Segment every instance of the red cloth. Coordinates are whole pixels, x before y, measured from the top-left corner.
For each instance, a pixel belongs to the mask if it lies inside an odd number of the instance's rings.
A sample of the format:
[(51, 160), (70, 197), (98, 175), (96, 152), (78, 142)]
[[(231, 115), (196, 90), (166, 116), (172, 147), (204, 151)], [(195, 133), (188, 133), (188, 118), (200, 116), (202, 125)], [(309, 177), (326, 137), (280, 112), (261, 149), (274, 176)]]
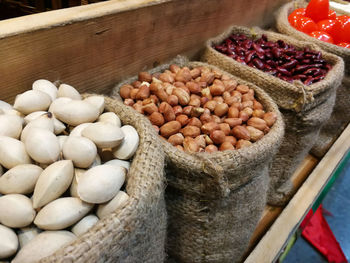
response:
[(343, 263), (348, 262), (340, 246), (332, 232), (327, 222), (323, 216), (323, 209), (321, 204), (311, 218), (312, 212), (311, 210), (304, 220), (301, 226), (303, 230), (301, 235), (316, 248), (323, 256), (327, 258), (328, 262), (337, 263)]

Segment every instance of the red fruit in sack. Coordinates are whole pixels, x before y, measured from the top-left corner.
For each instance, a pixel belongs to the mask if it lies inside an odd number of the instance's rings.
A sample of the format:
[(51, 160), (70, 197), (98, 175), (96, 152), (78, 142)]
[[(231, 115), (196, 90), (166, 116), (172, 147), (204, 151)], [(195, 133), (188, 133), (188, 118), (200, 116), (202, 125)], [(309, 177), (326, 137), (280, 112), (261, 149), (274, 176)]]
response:
[(337, 16), (335, 11), (330, 9), (328, 13), (328, 19), (336, 19)]
[(305, 16), (305, 12), (306, 8), (297, 8), (299, 9), (295, 9), (288, 17), (288, 20), (290, 24), (294, 27), (299, 16)]
[(295, 26), (296, 29), (303, 32), (308, 34), (314, 31), (317, 31), (318, 29), (317, 24), (310, 18), (302, 16), (299, 16)]
[(335, 34), (334, 29), (337, 23), (339, 23), (340, 22), (335, 19), (325, 19), (327, 20), (322, 20), (317, 23), (318, 29), (319, 31), (323, 31), (333, 36), (334, 32)]
[(338, 16), (336, 19), (339, 23), (335, 25), (333, 37), (335, 38), (335, 42), (337, 43), (344, 42), (350, 42), (350, 17), (346, 15), (341, 15), (343, 16)]
[(329, 0), (310, 0), (310, 1), (306, 8), (306, 12), (305, 16), (306, 16), (312, 19), (316, 22), (323, 20), (328, 18), (329, 10)]
[(348, 48), (350, 48), (350, 43), (343, 42), (336, 44), (341, 47)]
[(310, 36), (311, 36), (322, 41), (327, 42), (333, 44), (334, 42), (332, 36), (325, 32), (321, 31), (315, 31), (311, 33), (310, 32)]

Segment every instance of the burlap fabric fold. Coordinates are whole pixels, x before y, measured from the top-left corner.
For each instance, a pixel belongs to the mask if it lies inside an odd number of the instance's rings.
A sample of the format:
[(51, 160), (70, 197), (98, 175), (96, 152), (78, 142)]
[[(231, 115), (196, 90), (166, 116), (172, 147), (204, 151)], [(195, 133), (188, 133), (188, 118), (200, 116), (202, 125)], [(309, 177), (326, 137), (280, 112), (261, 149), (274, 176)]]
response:
[(286, 125), (285, 136), (280, 149), (273, 162), (270, 171), (270, 183), (268, 197), (268, 203), (272, 205), (285, 205), (291, 198), (294, 192), (290, 179), (297, 167), (305, 157), (316, 141), (320, 128), (329, 118), (333, 108), (336, 90), (340, 84), (341, 80), (343, 76), (344, 66), (342, 59), (332, 54), (322, 52), (323, 58), (327, 60), (333, 67), (326, 76), (325, 79), (309, 86), (305, 86), (302, 82), (296, 81), (292, 84), (273, 76), (267, 74), (262, 71), (242, 64), (215, 50), (212, 46), (220, 43), (233, 33), (243, 34), (254, 39), (260, 37), (263, 33), (272, 41), (282, 40), (300, 49), (307, 47), (314, 50), (320, 50), (317, 46), (306, 42), (301, 42), (296, 40), (291, 37), (255, 28), (250, 29), (244, 27), (234, 26), (219, 36), (209, 40), (206, 44), (206, 48), (202, 58), (205, 61), (257, 85), (269, 94), (279, 107)]
[(164, 196), (164, 154), (162, 148), (152, 127), (149, 122), (136, 113), (132, 109), (113, 99), (105, 97), (106, 106), (106, 110), (114, 112), (119, 116), (123, 124), (128, 124), (134, 126), (138, 133), (140, 138), (139, 146), (133, 158), (129, 172), (127, 176), (126, 191), (130, 197), (125, 206), (115, 212), (106, 218), (99, 221), (96, 225), (70, 245), (63, 248), (52, 255), (39, 262), (63, 262), (82, 263), (93, 262), (128, 263), (147, 262), (157, 263), (165, 261), (166, 216), (166, 212)]
[[(164, 140), (159, 138), (163, 145), (166, 157), (166, 176), (167, 180), (166, 199), (168, 219), (167, 252), (174, 259), (179, 262), (209, 262), (213, 263), (238, 262), (247, 248), (250, 238), (260, 218), (265, 206), (268, 183), (268, 167), (283, 138), (284, 124), (277, 106), (268, 95), (256, 86), (233, 76), (240, 84), (246, 84), (255, 90), (257, 100), (261, 102), (268, 111), (273, 111), (277, 113), (278, 119), (267, 135), (249, 147), (238, 150), (219, 152), (210, 154), (206, 153), (190, 154), (179, 150)], [(199, 62), (189, 62), (181, 57), (171, 62), (183, 66), (205, 66), (213, 68), (221, 72), (218, 68)], [(119, 84), (112, 93), (119, 98), (119, 89), (122, 85), (136, 80), (135, 76)], [(168, 69), (170, 64), (165, 64), (148, 71), (151, 73), (160, 72)]]
[(324, 126), (320, 132), (320, 136), (312, 150), (313, 154), (321, 158), (327, 151), (331, 145), (331, 144), (340, 134), (349, 122), (350, 120), (350, 111), (348, 110), (350, 106), (350, 49), (344, 48), (315, 39), (297, 30), (290, 25), (288, 21), (288, 15), (296, 8), (306, 7), (307, 2), (301, 1), (295, 1), (284, 5), (277, 13), (276, 22), (276, 26), (279, 32), (286, 34), (300, 40), (308, 41), (317, 45), (325, 51), (341, 57), (345, 63), (345, 75), (341, 86), (337, 91), (337, 96), (333, 112), (328, 122)]

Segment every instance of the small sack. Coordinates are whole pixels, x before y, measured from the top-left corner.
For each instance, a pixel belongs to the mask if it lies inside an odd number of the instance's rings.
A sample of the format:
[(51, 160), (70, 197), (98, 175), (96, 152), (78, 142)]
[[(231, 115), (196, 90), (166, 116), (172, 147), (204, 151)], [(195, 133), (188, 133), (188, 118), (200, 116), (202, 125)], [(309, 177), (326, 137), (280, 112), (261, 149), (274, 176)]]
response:
[(139, 147), (134, 156), (131, 165), (127, 178), (126, 191), (129, 195), (129, 199), (124, 207), (119, 209), (109, 216), (101, 220), (85, 234), (80, 237), (73, 243), (61, 249), (52, 255), (39, 262), (79, 262), (83, 263), (90, 262), (114, 262), (128, 262), (132, 263), (139, 262), (164, 262), (165, 258), (166, 218), (166, 213), (164, 197), (164, 179), (163, 174), (164, 156), (162, 148), (156, 136), (152, 131), (152, 127), (150, 123), (137, 114), (132, 109), (113, 99), (105, 97), (106, 110), (111, 111), (116, 113), (124, 124), (132, 125), (137, 130), (140, 140)]
[[(237, 150), (210, 153), (198, 153), (190, 154), (179, 150), (164, 140), (159, 138), (163, 146), (166, 156), (166, 165), (165, 169), (167, 179), (166, 200), (168, 215), (167, 253), (178, 262), (215, 262), (219, 263), (230, 262), (238, 262), (247, 248), (251, 236), (264, 210), (268, 185), (268, 167), (283, 138), (284, 125), (277, 106), (267, 94), (255, 85), (232, 76), (208, 64), (196, 62), (189, 62), (181, 57), (171, 62), (183, 67), (206, 66), (233, 77), (241, 84), (245, 84), (254, 89), (258, 100), (269, 111), (277, 112), (278, 119), (269, 132), (260, 140), (248, 147)], [(119, 97), (119, 90), (122, 85), (136, 81), (136, 76), (123, 82), (116, 87), (113, 94)], [(170, 64), (165, 64), (149, 71), (151, 73), (160, 72), (168, 69)]]
[(259, 70), (242, 64), (231, 58), (215, 50), (212, 46), (219, 44), (225, 39), (232, 34), (242, 34), (254, 39), (260, 37), (264, 33), (270, 41), (282, 40), (287, 43), (301, 49), (308, 47), (313, 50), (320, 50), (317, 46), (309, 43), (297, 41), (291, 37), (255, 28), (251, 29), (237, 26), (233, 26), (227, 31), (215, 38), (209, 40), (206, 45), (206, 49), (203, 56), (203, 60), (227, 71), (234, 75), (250, 81), (260, 87), (269, 94), (279, 107), (286, 125), (285, 136), (280, 149), (275, 158), (270, 170), (270, 182), (268, 198), (268, 203), (272, 205), (285, 205), (294, 193), (290, 179), (296, 169), (312, 147), (316, 140), (321, 127), (329, 118), (333, 108), (335, 97), (335, 93), (343, 76), (344, 66), (342, 59), (334, 55), (322, 51), (323, 58), (331, 64), (332, 68), (323, 80), (309, 86), (305, 86), (302, 82), (296, 81), (292, 84), (270, 75)]
[(313, 154), (321, 158), (327, 151), (331, 144), (340, 134), (349, 122), (350, 120), (350, 111), (348, 110), (350, 106), (350, 77), (349, 73), (350, 65), (350, 49), (344, 48), (318, 40), (304, 33), (297, 30), (289, 24), (288, 15), (296, 8), (306, 7), (307, 2), (301, 1), (295, 1), (284, 5), (278, 12), (276, 20), (276, 26), (279, 32), (286, 34), (295, 38), (295, 39), (307, 41), (316, 44), (325, 51), (336, 55), (342, 58), (345, 63), (345, 75), (341, 86), (337, 91), (336, 100), (333, 112), (330, 118), (323, 127), (320, 133), (320, 136), (312, 150)]

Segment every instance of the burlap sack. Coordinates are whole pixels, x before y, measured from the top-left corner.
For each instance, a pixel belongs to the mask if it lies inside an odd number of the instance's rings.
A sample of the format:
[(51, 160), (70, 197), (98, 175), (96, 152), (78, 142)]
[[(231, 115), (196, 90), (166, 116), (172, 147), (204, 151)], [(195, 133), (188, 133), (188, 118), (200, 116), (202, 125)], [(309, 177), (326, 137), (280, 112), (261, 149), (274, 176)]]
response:
[(165, 261), (166, 214), (164, 195), (164, 173), (163, 169), (164, 161), (164, 154), (162, 148), (152, 127), (149, 122), (130, 108), (117, 101), (110, 98), (106, 97), (106, 110), (114, 112), (119, 116), (123, 124), (129, 124), (136, 128), (140, 138), (139, 148), (133, 158), (131, 166), (127, 178), (126, 191), (130, 197), (126, 205), (98, 223), (86, 233), (71, 244), (58, 251), (53, 255), (42, 260), (39, 262), (72, 262), (77, 263), (98, 262), (102, 263), (109, 262), (114, 263), (118, 262), (123, 263), (127, 262), (131, 263), (142, 262), (158, 263)]
[(337, 91), (337, 95), (334, 110), (328, 122), (324, 126), (320, 133), (320, 136), (312, 150), (313, 154), (319, 157), (323, 156), (331, 145), (331, 142), (335, 140), (350, 121), (350, 111), (348, 110), (350, 106), (350, 49), (344, 48), (318, 40), (307, 35), (297, 30), (290, 25), (288, 21), (288, 16), (295, 8), (306, 7), (307, 3), (303, 1), (294, 1), (296, 2), (291, 2), (285, 5), (278, 11), (276, 19), (276, 26), (279, 32), (289, 35), (297, 39), (307, 41), (316, 44), (324, 50), (339, 56), (345, 61), (345, 74), (342, 85)]
[[(258, 100), (264, 105), (268, 111), (275, 111), (278, 115), (278, 119), (267, 135), (249, 147), (238, 150), (219, 152), (210, 154), (206, 153), (189, 154), (181, 151), (171, 145), (165, 140), (159, 139), (163, 145), (166, 156), (166, 174), (168, 186), (166, 190), (166, 199), (168, 219), (167, 252), (171, 257), (179, 262), (215, 262), (220, 263), (231, 262), (238, 262), (246, 249), (252, 233), (262, 214), (265, 204), (268, 185), (268, 167), (283, 138), (284, 125), (277, 107), (268, 95), (255, 85), (234, 77), (239, 83), (246, 84), (254, 89)], [(212, 66), (197, 62), (188, 62), (183, 57), (171, 62), (183, 66), (193, 67), (204, 65), (222, 71)], [(123, 82), (116, 87), (113, 94), (119, 98), (119, 89), (123, 84), (135, 81), (135, 77)], [(159, 72), (169, 68), (169, 63), (148, 71), (152, 73)]]
[(334, 66), (323, 80), (310, 86), (306, 86), (299, 81), (296, 81), (292, 84), (273, 76), (267, 74), (262, 71), (242, 64), (215, 50), (212, 46), (220, 43), (232, 33), (243, 34), (253, 38), (258, 37), (264, 34), (272, 41), (276, 41), (280, 39), (299, 48), (308, 47), (315, 50), (320, 50), (316, 45), (298, 41), (290, 37), (256, 28), (252, 29), (234, 26), (216, 38), (211, 39), (207, 42), (205, 51), (202, 59), (231, 73), (242, 78), (250, 81), (260, 87), (269, 94), (279, 107), (286, 125), (285, 136), (280, 149), (273, 162), (270, 172), (270, 183), (268, 197), (268, 203), (272, 205), (285, 205), (294, 193), (290, 179), (293, 173), (316, 141), (321, 126), (330, 116), (334, 104), (336, 88), (338, 87), (343, 76), (344, 66), (343, 61), (337, 56), (324, 52), (322, 57)]

